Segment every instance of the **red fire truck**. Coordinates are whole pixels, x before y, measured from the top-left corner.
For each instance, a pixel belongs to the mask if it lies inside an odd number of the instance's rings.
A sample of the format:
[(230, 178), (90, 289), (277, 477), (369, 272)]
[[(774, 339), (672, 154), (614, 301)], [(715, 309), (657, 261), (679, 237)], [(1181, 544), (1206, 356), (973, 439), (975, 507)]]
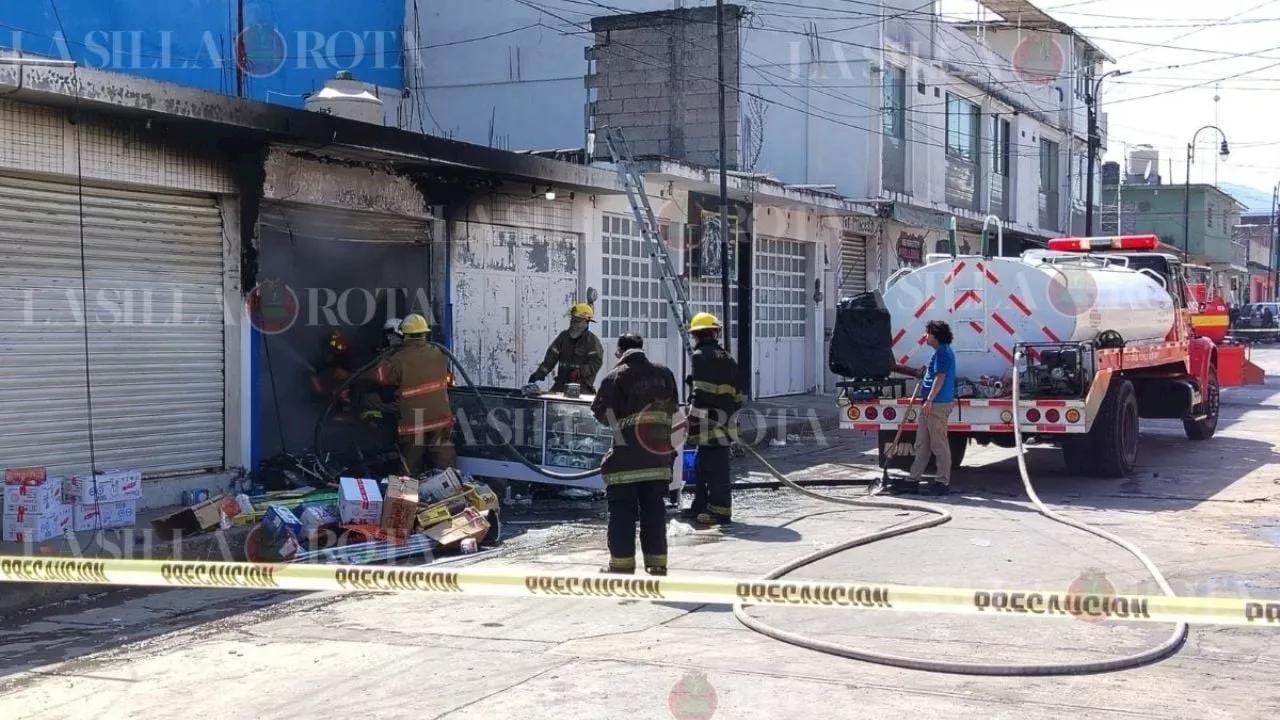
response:
[[(1029, 250), (1018, 257), (930, 256), (922, 267), (901, 270), (888, 279), (882, 298), (892, 321), (893, 354), (898, 365), (914, 368), (926, 366), (932, 351), (925, 343), (924, 328), (929, 320), (945, 320), (953, 330), (959, 392), (948, 423), (954, 467), (962, 462), (968, 442), (1014, 448), (1013, 422), (1019, 422), (1025, 441), (1057, 444), (1071, 473), (1116, 478), (1132, 472), (1138, 454), (1139, 419), (1180, 419), (1190, 440), (1212, 438), (1218, 425), (1219, 399), (1216, 343), (1193, 331), (1185, 274), (1178, 256), (1155, 251), (1159, 239), (1152, 235), (1053, 239), (1046, 250)], [(888, 466), (902, 468), (911, 462), (917, 408), (900, 381), (844, 382), (838, 401), (844, 409), (843, 428), (878, 433), (881, 463), (900, 428), (902, 433)], [(1013, 372), (1020, 372), (1020, 406), (1014, 407), (1010, 397)], [(1015, 368), (1015, 355), (1021, 350), (1023, 361)]]

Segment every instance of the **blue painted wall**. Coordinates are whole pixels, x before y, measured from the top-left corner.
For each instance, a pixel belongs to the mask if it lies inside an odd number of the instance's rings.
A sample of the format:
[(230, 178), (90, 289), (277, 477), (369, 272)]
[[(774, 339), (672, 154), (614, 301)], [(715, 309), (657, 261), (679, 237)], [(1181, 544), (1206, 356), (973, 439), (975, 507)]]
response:
[[(404, 0), (362, 0), (357, 4), (347, 0), (81, 0), (26, 0), (6, 3), (0, 18), (0, 48), (21, 48), (27, 53), (74, 60), (84, 66), (126, 73), (227, 94), (235, 94), (237, 54), (245, 70), (245, 95), (254, 99), (300, 107), (303, 94), (317, 90), (340, 70), (349, 69), (358, 80), (391, 88), (403, 88)], [(245, 31), (236, 53), (237, 9), (243, 2)]]

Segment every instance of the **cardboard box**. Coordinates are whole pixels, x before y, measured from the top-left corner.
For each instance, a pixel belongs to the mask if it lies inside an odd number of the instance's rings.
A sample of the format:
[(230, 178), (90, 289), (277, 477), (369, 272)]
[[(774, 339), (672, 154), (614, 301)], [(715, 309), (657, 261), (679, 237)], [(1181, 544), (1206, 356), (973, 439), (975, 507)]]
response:
[(76, 504), (111, 503), (142, 499), (142, 475), (140, 471), (114, 471), (91, 475), (81, 475), (64, 480), (63, 496), (65, 502)]
[(429, 477), (422, 481), (419, 492), (419, 501), (426, 503), (438, 502), (463, 494), (464, 488), (460, 479), (454, 470), (450, 468)]
[(302, 534), (308, 537), (315, 534), (323, 528), (336, 526), (341, 524), (341, 518), (336, 504), (318, 503), (310, 503), (300, 506), (299, 518), (302, 524)]
[(4, 513), (16, 512), (20, 509), (33, 514), (41, 514), (54, 510), (63, 504), (63, 482), (61, 478), (48, 478), (37, 483), (21, 484), (5, 484), (4, 489)]
[(3, 541), (8, 542), (40, 542), (59, 537), (72, 529), (72, 507), (68, 505), (61, 505), (45, 513), (35, 514), (19, 510), (13, 513), (5, 512), (1, 521)]
[(221, 506), (224, 500), (224, 496), (220, 495), (203, 503), (182, 509), (168, 515), (152, 521), (152, 527), (160, 535), (169, 536), (198, 533), (216, 528), (221, 526), (223, 515)]
[(388, 533), (408, 535), (414, 530), (418, 509), (419, 483), (416, 479), (409, 477), (391, 477), (388, 482), (387, 492), (383, 502), (381, 526)]
[(466, 483), (465, 498), (469, 504), (482, 514), (489, 511), (498, 510), (500, 503), (498, 496), (486, 484), (478, 482)]
[(69, 506), (72, 510), (72, 529), (77, 532), (131, 527), (137, 524), (137, 501), (125, 501), (124, 502)]
[(474, 539), (478, 544), (487, 535), (490, 527), (488, 521), (473, 508), (467, 507), (458, 515), (447, 522), (439, 524), (425, 530), (426, 535), (437, 542), (442, 546), (447, 546), (459, 543), (463, 540), (469, 538)]
[(380, 522), (382, 515), (382, 496), (377, 482), (373, 479), (342, 477), (339, 482), (339, 514), (343, 524), (375, 524)]
[(275, 539), (284, 540), (291, 536), (295, 537), (301, 534), (303, 529), (303, 523), (291, 510), (277, 506), (269, 506), (266, 511), (262, 523), (262, 528), (267, 537)]

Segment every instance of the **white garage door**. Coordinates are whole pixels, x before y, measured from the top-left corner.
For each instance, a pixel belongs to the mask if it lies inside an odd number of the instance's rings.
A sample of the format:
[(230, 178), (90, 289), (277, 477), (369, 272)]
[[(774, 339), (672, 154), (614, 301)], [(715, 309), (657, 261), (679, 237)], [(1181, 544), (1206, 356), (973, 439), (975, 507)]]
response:
[(680, 369), (679, 337), (674, 330), (660, 281), (653, 271), (652, 263), (633, 219), (624, 216), (605, 214), (602, 218), (602, 286), (596, 306), (600, 334), (606, 350), (606, 368), (611, 366), (609, 355), (616, 343), (616, 338), (627, 332), (635, 332), (643, 337), (647, 354), (653, 361), (666, 364), (678, 374)]
[(0, 316), (0, 467), (45, 466), (55, 473), (84, 472), (93, 464), (100, 470), (131, 468), (155, 473), (218, 469), (224, 466), (224, 388), (223, 236), (221, 216), (212, 197), (83, 187), (83, 216), (75, 184), (0, 176), (0, 288), (4, 301)]
[(810, 324), (810, 304), (807, 300), (806, 279), (811, 245), (794, 241), (758, 237), (756, 243), (755, 274), (755, 360), (758, 397), (773, 397), (807, 392), (806, 342), (807, 330)]

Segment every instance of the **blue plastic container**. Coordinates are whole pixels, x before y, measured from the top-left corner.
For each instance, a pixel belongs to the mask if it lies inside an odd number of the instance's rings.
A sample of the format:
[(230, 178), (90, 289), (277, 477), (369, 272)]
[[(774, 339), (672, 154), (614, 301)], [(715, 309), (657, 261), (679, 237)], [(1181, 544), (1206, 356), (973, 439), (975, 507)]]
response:
[(697, 480), (696, 469), (696, 448), (692, 449), (685, 449), (683, 452), (683, 476), (684, 484), (690, 486), (695, 485)]

